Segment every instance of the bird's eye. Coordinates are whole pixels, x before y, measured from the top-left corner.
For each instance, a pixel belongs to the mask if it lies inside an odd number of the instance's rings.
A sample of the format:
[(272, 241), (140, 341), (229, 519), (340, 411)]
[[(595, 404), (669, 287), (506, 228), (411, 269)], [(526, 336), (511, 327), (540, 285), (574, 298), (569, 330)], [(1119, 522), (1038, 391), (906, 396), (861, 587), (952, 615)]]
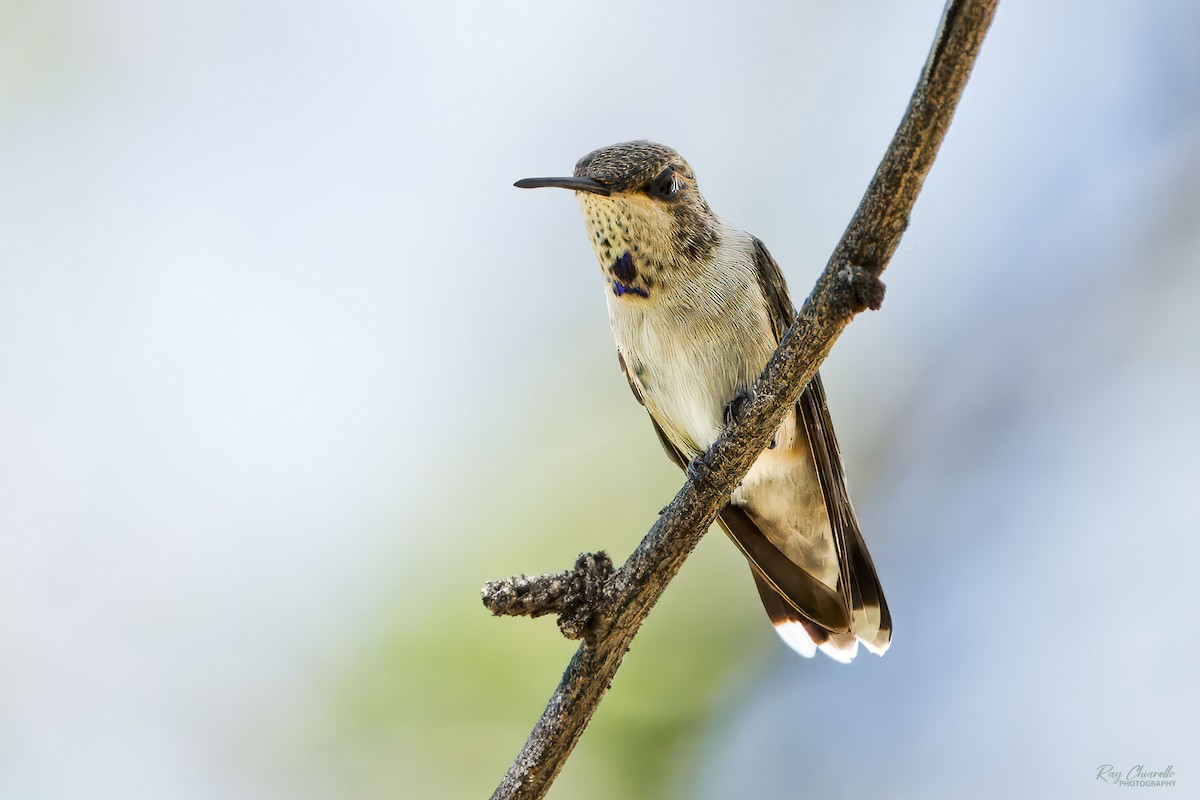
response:
[(679, 186), (674, 171), (668, 167), (661, 172), (652, 182), (649, 188), (649, 192), (652, 196), (660, 198), (671, 198), (677, 193)]

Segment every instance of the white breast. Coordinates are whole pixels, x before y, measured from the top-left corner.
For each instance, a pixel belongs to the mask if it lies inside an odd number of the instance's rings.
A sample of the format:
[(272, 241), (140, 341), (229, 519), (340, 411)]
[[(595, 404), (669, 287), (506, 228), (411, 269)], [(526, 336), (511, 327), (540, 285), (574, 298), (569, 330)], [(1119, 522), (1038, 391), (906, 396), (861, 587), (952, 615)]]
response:
[(712, 265), (694, 275), (669, 276), (646, 297), (609, 295), (608, 303), (613, 333), (627, 367), (649, 410), (670, 438), (690, 458), (705, 450), (724, 428), (724, 408), (740, 389), (751, 387), (775, 347), (765, 302), (753, 265), (751, 237), (739, 230), (725, 225)]

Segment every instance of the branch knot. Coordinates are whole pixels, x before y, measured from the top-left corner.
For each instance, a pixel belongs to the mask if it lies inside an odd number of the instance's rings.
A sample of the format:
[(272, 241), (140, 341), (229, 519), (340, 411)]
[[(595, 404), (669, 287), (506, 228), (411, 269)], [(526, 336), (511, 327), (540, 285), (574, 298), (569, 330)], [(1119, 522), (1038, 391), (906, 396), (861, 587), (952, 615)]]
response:
[(597, 611), (608, 599), (607, 583), (613, 572), (612, 561), (605, 552), (579, 555), (572, 570), (538, 576), (521, 575), (485, 583), (481, 593), (484, 605), (495, 615), (529, 616), (536, 617), (552, 613), (559, 614), (558, 624), (564, 636), (573, 640), (583, 638)]
[(848, 263), (843, 265), (837, 274), (837, 285), (841, 299), (847, 308), (854, 314), (870, 309), (877, 310), (881, 308), (885, 292), (885, 285), (879, 277), (879, 270), (874, 270), (858, 265)]

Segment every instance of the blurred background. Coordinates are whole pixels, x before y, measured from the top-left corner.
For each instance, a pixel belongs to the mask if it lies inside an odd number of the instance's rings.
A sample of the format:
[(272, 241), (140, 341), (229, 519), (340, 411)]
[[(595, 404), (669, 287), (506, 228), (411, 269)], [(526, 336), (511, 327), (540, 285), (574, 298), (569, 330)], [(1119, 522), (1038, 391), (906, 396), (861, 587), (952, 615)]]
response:
[[(513, 190), (517, 177), (565, 173), (591, 148), (638, 137), (667, 142), (689, 158), (714, 209), (767, 242), (802, 300), (847, 222), (897, 124), (936, 30), (941, 3), (446, 3), (242, 0), (3, 0), (0, 13), (0, 796), (7, 798), (485, 798), (525, 739), (574, 648), (548, 620), (490, 619), (477, 598), (485, 579), (565, 568), (584, 549), (627, 555), (681, 483), (617, 369), (598, 271), (569, 194)], [(846, 666), (794, 656), (772, 634), (741, 558), (720, 534), (708, 536), (653, 613), (551, 798), (1110, 797), (1097, 769), (1175, 769), (1177, 798), (1200, 787), (1200, 606), (1191, 575), (1200, 553), (1200, 314), (1200, 6), (1186, 0), (1003, 3), (959, 111), (889, 272), (886, 305), (849, 327), (823, 369), (857, 507), (897, 623), (893, 650)]]

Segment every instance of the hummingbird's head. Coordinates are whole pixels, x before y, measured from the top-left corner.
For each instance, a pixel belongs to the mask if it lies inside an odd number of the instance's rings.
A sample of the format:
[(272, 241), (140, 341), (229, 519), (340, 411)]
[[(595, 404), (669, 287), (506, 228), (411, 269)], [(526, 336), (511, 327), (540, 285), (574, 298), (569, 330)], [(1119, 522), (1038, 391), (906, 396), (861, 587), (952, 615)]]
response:
[(577, 162), (572, 178), (525, 178), (514, 185), (523, 188), (556, 187), (574, 190), (580, 200), (592, 244), (615, 294), (647, 297), (659, 286), (685, 277), (709, 261), (718, 242), (719, 222), (700, 193), (691, 167), (677, 152), (665, 146), (647, 141), (633, 141), (605, 147), (591, 152)]

